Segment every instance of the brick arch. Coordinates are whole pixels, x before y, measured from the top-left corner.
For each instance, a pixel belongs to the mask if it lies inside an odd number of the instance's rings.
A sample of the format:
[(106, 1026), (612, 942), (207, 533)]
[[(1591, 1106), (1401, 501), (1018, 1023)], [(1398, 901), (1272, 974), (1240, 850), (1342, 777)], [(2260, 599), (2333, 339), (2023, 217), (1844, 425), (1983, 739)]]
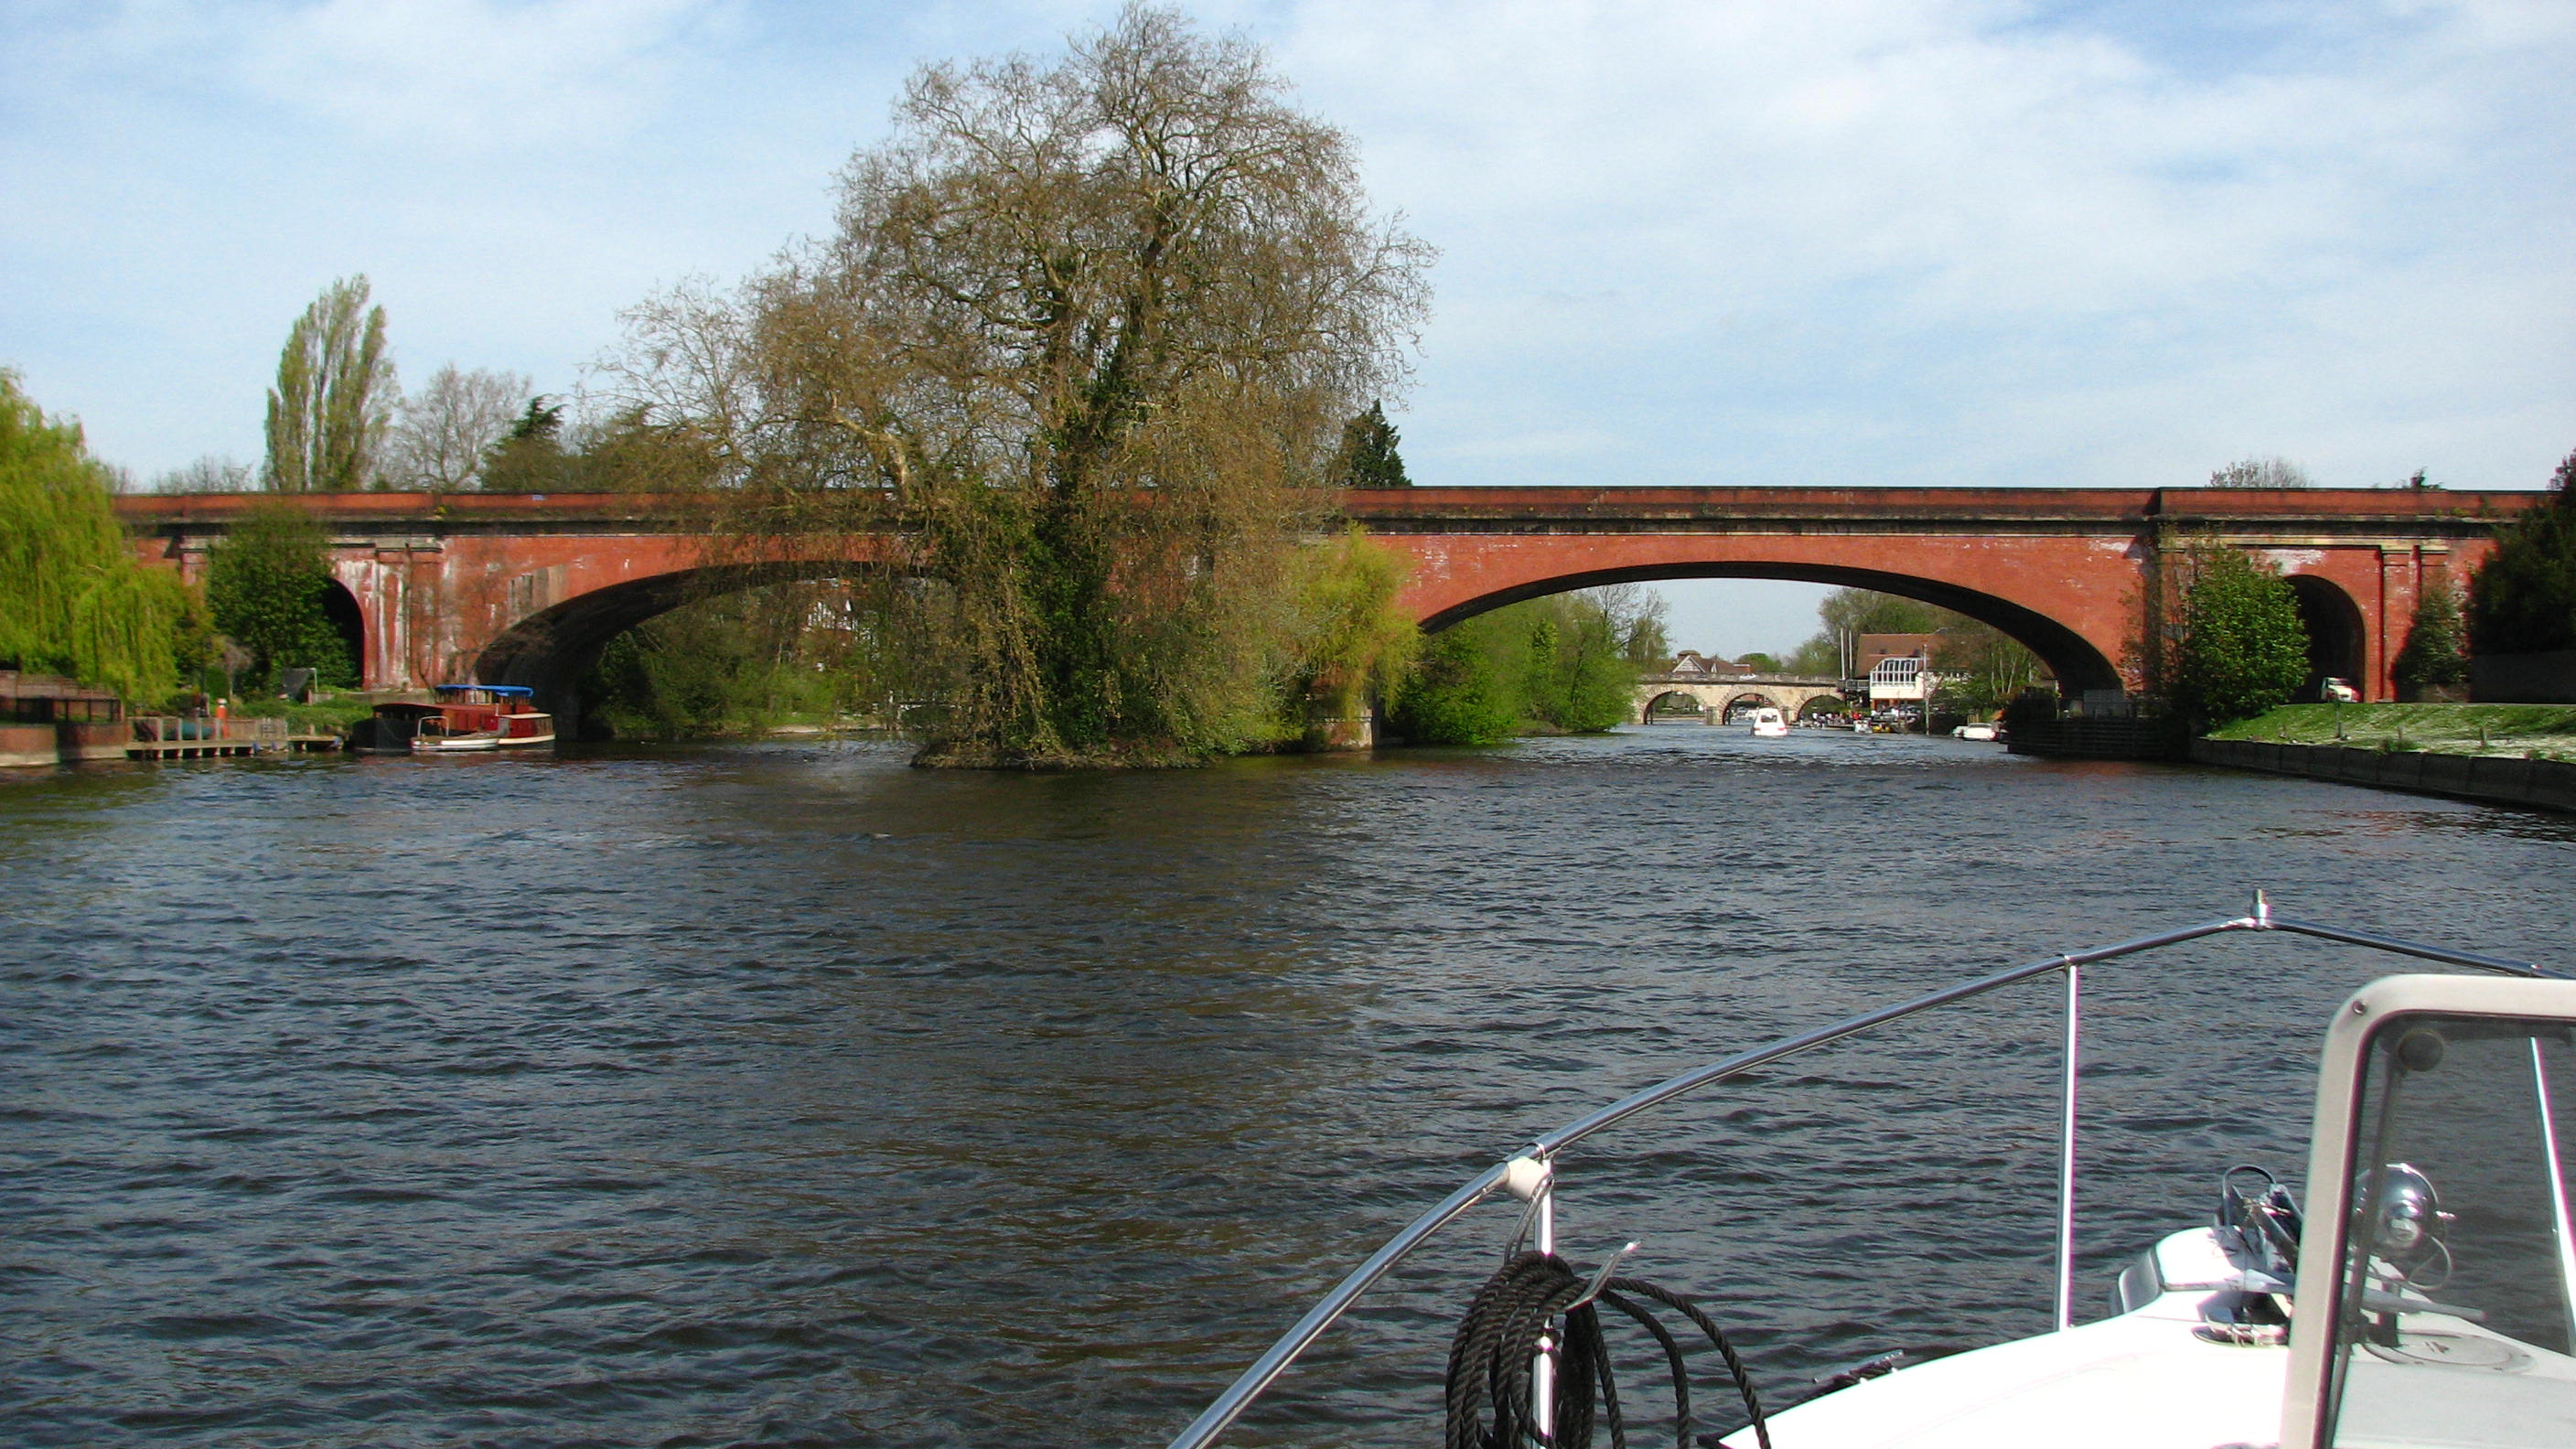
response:
[(2315, 699), (2324, 679), (2333, 675), (2356, 685), (2370, 677), (2364, 615), (2358, 602), (2336, 581), (2316, 574), (2296, 572), (2286, 575), (2307, 637), (2309, 670), (2299, 698)]
[[(1734, 539), (1701, 539), (1699, 549), (1673, 549), (1674, 539), (1572, 538), (1545, 540), (1556, 547), (1523, 547), (1520, 568), (1461, 590), (1444, 578), (1418, 579), (1408, 594), (1426, 629), (1434, 630), (1507, 604), (1559, 592), (1616, 583), (1685, 578), (1773, 579), (1867, 589), (1931, 603), (1988, 624), (2025, 645), (2043, 660), (2067, 692), (2124, 687), (2117, 658), (2125, 651), (2135, 595), (2119, 591), (2104, 599), (2094, 581), (2050, 570), (2012, 579), (2010, 566), (1974, 570), (1975, 585), (1933, 573), (1779, 557), (1688, 557), (1729, 551)], [(1621, 562), (1618, 555), (1643, 551), (1679, 555), (1648, 562)], [(1871, 544), (1845, 544), (1844, 552), (1869, 552)], [(1925, 561), (1936, 569), (1943, 564), (1936, 556)], [(2073, 623), (2057, 617), (2072, 611)]]
[(529, 686), (567, 734), (577, 726), (581, 708), (579, 684), (615, 636), (681, 606), (730, 593), (780, 583), (866, 574), (879, 565), (844, 559), (710, 564), (680, 568), (605, 584), (530, 612), (493, 635), (467, 668), (475, 682)]

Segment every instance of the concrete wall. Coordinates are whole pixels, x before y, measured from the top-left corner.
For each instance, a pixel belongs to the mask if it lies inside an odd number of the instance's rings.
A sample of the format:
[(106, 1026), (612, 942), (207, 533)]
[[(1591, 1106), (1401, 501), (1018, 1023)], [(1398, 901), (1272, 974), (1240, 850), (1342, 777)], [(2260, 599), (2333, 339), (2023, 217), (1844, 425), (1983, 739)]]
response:
[(2488, 803), (2576, 812), (2576, 765), (2561, 761), (2368, 750), (2341, 747), (2198, 739), (2191, 742), (2190, 757), (2194, 762), (2410, 791)]

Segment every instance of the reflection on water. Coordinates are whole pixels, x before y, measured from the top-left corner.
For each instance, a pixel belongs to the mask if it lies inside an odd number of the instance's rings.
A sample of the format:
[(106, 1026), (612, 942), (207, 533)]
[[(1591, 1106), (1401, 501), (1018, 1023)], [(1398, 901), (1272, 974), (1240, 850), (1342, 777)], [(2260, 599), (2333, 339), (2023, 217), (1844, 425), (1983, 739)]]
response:
[[(2295, 781), (2151, 767), (2040, 764), (1959, 742), (1664, 727), (1497, 751), (1251, 761), (1164, 775), (1029, 778), (914, 771), (884, 745), (778, 746), (517, 759), (312, 759), (49, 774), (0, 782), (0, 962), (8, 1440), (32, 1443), (1094, 1443), (1159, 1441), (1386, 1230), (1534, 1133), (1675, 1068), (1964, 973), (2238, 909), (2255, 884), (2293, 911), (2547, 959), (2557, 954), (2576, 830), (2557, 820)], [(1569, 1245), (1644, 1237), (1641, 1272), (1704, 1296), (1781, 1382), (1904, 1344), (2006, 1337), (2045, 1322), (2056, 1049), (2052, 989), (1836, 1051), (1754, 1090), (1682, 1105), (1567, 1162)], [(2218, 1169), (2247, 1156), (2296, 1173), (2317, 1024), (2368, 966), (2303, 942), (2214, 945), (2091, 984), (2089, 1272), (2204, 1211)], [(1241, 1441), (1374, 1444), (1428, 1431), (1447, 1319), (1512, 1224), (1497, 1207), (1321, 1351)]]

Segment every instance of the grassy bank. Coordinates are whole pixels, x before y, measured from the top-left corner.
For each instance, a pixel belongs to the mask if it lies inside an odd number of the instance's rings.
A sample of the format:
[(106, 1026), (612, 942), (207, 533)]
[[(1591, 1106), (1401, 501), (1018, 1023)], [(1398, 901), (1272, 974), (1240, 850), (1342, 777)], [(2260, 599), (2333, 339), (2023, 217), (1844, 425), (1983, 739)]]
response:
[(2209, 733), (2213, 739), (2270, 741), (2299, 744), (2340, 744), (2362, 748), (2417, 749), (2449, 754), (2526, 756), (2576, 759), (2576, 707), (2553, 705), (2457, 704), (2390, 704), (2303, 704), (2286, 706)]

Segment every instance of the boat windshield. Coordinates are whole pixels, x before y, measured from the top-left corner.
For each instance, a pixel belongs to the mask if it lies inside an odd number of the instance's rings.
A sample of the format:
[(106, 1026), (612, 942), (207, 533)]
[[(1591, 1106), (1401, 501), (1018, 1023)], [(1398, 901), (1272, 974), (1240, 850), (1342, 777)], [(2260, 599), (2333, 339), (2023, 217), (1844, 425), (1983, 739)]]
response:
[(2449, 1445), (2472, 1449), (2532, 1449), (2576, 1443), (2576, 1241), (2571, 1241), (2567, 1187), (2571, 1160), (2560, 1127), (2576, 1097), (2576, 1050), (2563, 1023), (2401, 1012), (2381, 1021), (2367, 1052), (2353, 1150), (2352, 1207), (2336, 1302), (2325, 1442), (2346, 1446)]

